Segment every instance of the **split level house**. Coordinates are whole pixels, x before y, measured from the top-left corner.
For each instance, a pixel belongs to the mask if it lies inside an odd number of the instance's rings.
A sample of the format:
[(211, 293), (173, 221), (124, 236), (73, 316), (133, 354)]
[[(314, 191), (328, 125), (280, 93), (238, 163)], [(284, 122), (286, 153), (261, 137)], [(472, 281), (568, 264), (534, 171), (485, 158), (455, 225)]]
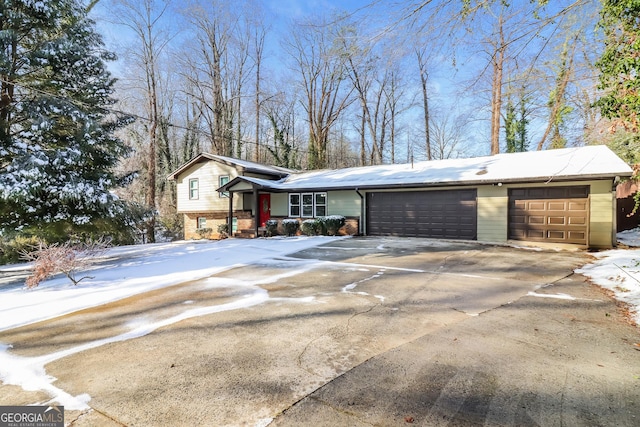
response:
[(198, 230), (209, 229), (216, 235), (218, 224), (229, 224), (232, 237), (259, 237), (268, 219), (296, 218), (302, 220), (329, 215), (343, 215), (348, 221), (341, 233), (357, 235), (423, 237), (428, 238), (474, 240), (491, 243), (516, 242), (538, 246), (598, 248), (615, 247), (616, 221), (616, 184), (632, 175), (632, 169), (606, 146), (587, 146), (543, 151), (502, 154), (484, 157), (427, 161), (423, 162), (301, 172), (210, 154), (200, 154), (168, 176), (177, 182), (178, 212), (184, 214), (184, 233), (186, 239), (198, 237)]

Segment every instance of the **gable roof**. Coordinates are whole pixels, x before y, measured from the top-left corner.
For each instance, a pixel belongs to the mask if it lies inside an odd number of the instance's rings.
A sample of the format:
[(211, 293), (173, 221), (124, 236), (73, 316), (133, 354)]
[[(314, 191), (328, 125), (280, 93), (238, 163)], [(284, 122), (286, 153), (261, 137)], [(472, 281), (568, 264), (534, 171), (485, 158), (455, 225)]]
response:
[(285, 177), (294, 172), (293, 170), (280, 167), (264, 165), (262, 164), (246, 160), (242, 160), (224, 156), (205, 153), (200, 153), (168, 176), (168, 180), (174, 180), (181, 174), (195, 164), (208, 161), (217, 161), (227, 165), (235, 167), (245, 173), (253, 173), (267, 175), (279, 178)]
[(255, 178), (239, 177), (222, 187), (220, 191), (227, 191), (240, 181), (248, 182), (254, 187), (278, 192), (351, 189), (400, 188), (453, 185), (470, 185), (515, 182), (542, 182), (595, 179), (632, 176), (632, 169), (607, 147), (602, 145), (517, 153), (506, 153), (490, 156), (462, 159), (451, 159), (420, 162), (413, 164), (396, 164), (294, 173), (278, 181)]

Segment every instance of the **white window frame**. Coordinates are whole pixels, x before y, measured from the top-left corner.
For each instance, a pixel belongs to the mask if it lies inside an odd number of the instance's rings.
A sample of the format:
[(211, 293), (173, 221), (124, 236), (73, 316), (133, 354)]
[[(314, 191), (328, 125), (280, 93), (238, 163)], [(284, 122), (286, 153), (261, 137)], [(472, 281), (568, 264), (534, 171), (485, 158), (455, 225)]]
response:
[[(328, 215), (327, 214), (327, 194), (324, 192), (320, 192), (318, 193), (314, 193), (314, 201), (313, 199), (314, 205), (313, 211), (315, 217), (324, 216)], [(317, 196), (318, 196), (323, 194), (324, 198), (324, 203), (320, 204), (317, 200)], [(324, 214), (322, 215), (318, 215), (318, 208), (320, 207), (324, 207)]]
[[(314, 208), (314, 193), (301, 193), (301, 217), (304, 218), (313, 218), (315, 213)], [(304, 200), (305, 196), (310, 196), (311, 198), (311, 203), (309, 204), (305, 204)], [(310, 206), (310, 214), (305, 214), (305, 207), (309, 208)]]
[(206, 228), (206, 217), (197, 217), (197, 229), (202, 229)]
[(197, 178), (191, 178), (188, 183), (189, 187), (189, 200), (198, 200), (199, 198), (199, 179)]
[[(301, 201), (302, 201), (300, 193), (289, 193), (288, 197), (289, 205), (289, 217), (300, 217), (301, 211)], [(292, 201), (292, 196), (297, 196), (298, 198), (298, 203), (293, 205)], [(298, 209), (298, 213), (294, 214), (292, 210), (293, 207), (295, 207)]]
[[(223, 175), (219, 176), (219, 187), (221, 187), (227, 183), (230, 182), (230, 176), (228, 175)], [(219, 197), (224, 198), (228, 198), (229, 196), (229, 192), (220, 192), (219, 195)], [(222, 182), (226, 177), (226, 182)]]
[[(325, 192), (315, 192), (317, 193), (308, 192), (306, 193), (289, 193), (288, 199), (289, 203), (289, 217), (312, 218), (327, 215), (328, 202), (327, 193)], [(317, 195), (323, 195), (325, 203), (317, 203)], [(311, 196), (311, 203), (304, 203), (305, 196)], [(325, 212), (323, 215), (318, 215), (318, 208), (323, 207)], [(292, 196), (298, 196), (298, 203), (292, 203)], [(294, 214), (294, 208), (297, 208), (298, 214)], [(305, 212), (305, 207), (307, 208), (307, 212)]]

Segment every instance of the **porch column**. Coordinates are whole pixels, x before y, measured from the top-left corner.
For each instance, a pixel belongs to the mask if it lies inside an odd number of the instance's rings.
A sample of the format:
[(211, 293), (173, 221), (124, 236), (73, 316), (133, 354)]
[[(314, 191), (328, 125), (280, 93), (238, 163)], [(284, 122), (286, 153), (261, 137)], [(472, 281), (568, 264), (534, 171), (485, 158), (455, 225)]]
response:
[(258, 236), (258, 232), (260, 215), (259, 214), (261, 210), (261, 208), (259, 205), (259, 198), (258, 189), (254, 187), (253, 191), (254, 201), (255, 210), (254, 217), (254, 234), (257, 239)]
[(229, 192), (229, 202), (228, 223), (228, 235), (229, 237), (233, 237), (233, 199), (234, 193), (230, 191)]

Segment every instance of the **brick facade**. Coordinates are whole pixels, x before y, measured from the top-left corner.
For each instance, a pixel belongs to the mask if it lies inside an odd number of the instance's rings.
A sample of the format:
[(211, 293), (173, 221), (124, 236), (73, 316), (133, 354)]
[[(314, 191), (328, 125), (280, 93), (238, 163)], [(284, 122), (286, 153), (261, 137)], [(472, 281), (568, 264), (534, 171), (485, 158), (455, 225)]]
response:
[[(338, 231), (338, 235), (341, 236), (352, 235), (350, 236), (359, 235), (359, 217), (346, 217), (345, 225)], [(300, 226), (302, 226), (302, 222), (311, 218), (302, 218), (280, 217), (276, 217), (272, 216), (271, 219), (278, 220), (278, 234), (283, 235), (285, 234), (282, 224), (282, 219), (296, 219), (300, 222)], [(303, 233), (299, 230), (298, 235), (300, 235)]]
[[(190, 212), (184, 214), (184, 238), (188, 240), (191, 239), (200, 239), (204, 238), (213, 239), (219, 239), (223, 237), (218, 232), (218, 225), (227, 224), (228, 212), (223, 212), (218, 211), (214, 212)], [(233, 214), (237, 221), (237, 226), (238, 230), (245, 229), (251, 229), (253, 226), (253, 220), (250, 211), (234, 211)], [(206, 228), (212, 231), (205, 235), (198, 232), (198, 218), (206, 218)]]

